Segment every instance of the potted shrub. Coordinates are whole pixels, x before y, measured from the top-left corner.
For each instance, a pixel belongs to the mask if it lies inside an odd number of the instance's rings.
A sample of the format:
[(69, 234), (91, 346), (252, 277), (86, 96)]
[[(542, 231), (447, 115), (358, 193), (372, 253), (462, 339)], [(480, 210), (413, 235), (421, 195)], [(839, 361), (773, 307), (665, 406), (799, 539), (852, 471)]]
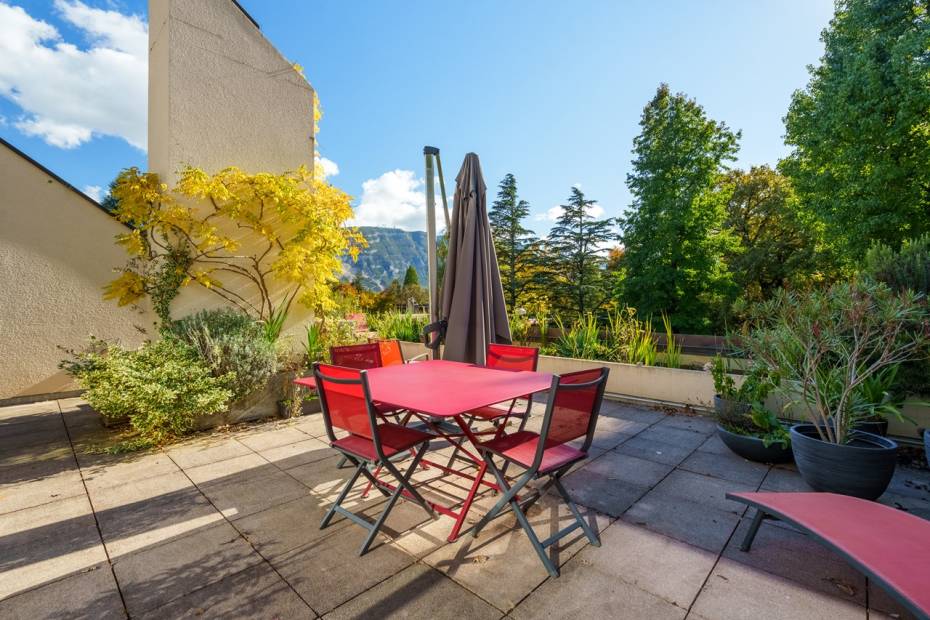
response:
[(778, 377), (769, 372), (765, 365), (753, 365), (739, 389), (730, 375), (727, 363), (722, 357), (716, 355), (710, 366), (715, 388), (714, 400), (718, 434), (724, 444), (739, 456), (756, 462), (777, 463), (790, 461), (792, 457), (789, 434), (774, 414), (765, 408), (764, 401), (778, 382)]
[(876, 500), (885, 490), (895, 470), (897, 443), (887, 438), (855, 428), (865, 420), (888, 413), (888, 403), (874, 402), (877, 396), (865, 387), (871, 382), (881, 382), (884, 373), (921, 353), (927, 342), (927, 310), (919, 296), (910, 291), (892, 292), (886, 285), (870, 281), (852, 281), (805, 293), (780, 291), (769, 301), (757, 305), (750, 311), (750, 331), (743, 339), (743, 344), (755, 359), (763, 361), (783, 377), (782, 390), (793, 397), (792, 404), (802, 411), (811, 423), (795, 425), (790, 431), (795, 460), (802, 476), (812, 488)]

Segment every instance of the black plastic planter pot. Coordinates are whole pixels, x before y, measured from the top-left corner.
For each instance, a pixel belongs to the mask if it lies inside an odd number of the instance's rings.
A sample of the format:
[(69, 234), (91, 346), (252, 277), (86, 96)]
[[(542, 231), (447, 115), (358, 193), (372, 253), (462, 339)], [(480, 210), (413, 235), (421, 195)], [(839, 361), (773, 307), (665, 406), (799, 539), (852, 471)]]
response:
[(790, 446), (786, 448), (779, 444), (773, 444), (767, 447), (760, 438), (733, 433), (718, 425), (718, 435), (725, 445), (736, 454), (748, 460), (763, 463), (784, 463), (792, 460), (792, 451)]
[(843, 445), (822, 441), (815, 426), (811, 424), (798, 424), (789, 429), (796, 464), (805, 482), (815, 490), (843, 494), (870, 500), (876, 499), (884, 493), (894, 473), (896, 462), (897, 444), (890, 439), (861, 431), (853, 431), (851, 441)]
[(923, 433), (923, 437), (925, 450), (925, 454), (927, 461), (929, 467), (930, 465), (930, 429), (925, 429)]

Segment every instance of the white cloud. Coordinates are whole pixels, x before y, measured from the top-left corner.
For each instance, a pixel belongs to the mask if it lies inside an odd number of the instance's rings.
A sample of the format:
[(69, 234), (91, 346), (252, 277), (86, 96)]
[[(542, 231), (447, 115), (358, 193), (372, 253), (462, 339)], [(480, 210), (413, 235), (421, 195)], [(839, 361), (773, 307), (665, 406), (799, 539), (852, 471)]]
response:
[(331, 160), (325, 157), (317, 157), (318, 161), (322, 168), (324, 177), (327, 178), (333, 176), (339, 175), (339, 168), (337, 164)]
[(58, 30), (46, 22), (33, 18), (21, 7), (9, 5), (0, 0), (0, 95), (9, 98), (23, 109), (25, 115), (14, 124), (22, 133), (41, 137), (50, 144), (63, 148), (74, 148), (98, 135), (121, 137), (141, 150), (146, 150), (147, 126), (147, 81), (148, 45), (147, 26), (141, 17), (89, 7), (78, 0), (56, 0), (55, 5), (63, 19), (82, 31), (91, 43), (85, 51), (63, 40)]
[[(383, 174), (375, 179), (369, 179), (362, 184), (362, 193), (358, 204), (355, 208), (355, 217), (351, 224), (360, 225), (394, 227), (406, 230), (426, 230), (426, 206), (425, 181), (410, 170), (397, 169)], [(444, 229), (444, 216), (437, 182), (436, 186), (437, 196), (436, 214), (437, 230)]]
[(94, 200), (100, 202), (102, 198), (102, 187), (94, 185), (89, 185), (84, 187), (82, 191), (88, 196)]

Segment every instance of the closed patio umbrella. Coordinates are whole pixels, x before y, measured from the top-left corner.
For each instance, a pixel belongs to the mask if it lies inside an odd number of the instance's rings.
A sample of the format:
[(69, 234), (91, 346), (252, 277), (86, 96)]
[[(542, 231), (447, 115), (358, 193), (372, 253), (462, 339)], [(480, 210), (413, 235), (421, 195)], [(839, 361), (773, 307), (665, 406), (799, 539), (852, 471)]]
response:
[(443, 359), (484, 364), (487, 344), (492, 342), (511, 343), (511, 336), (498, 265), (487, 212), (486, 189), (477, 154), (468, 153), (457, 176), (449, 234), (448, 253), (442, 287), (441, 316), (447, 321)]

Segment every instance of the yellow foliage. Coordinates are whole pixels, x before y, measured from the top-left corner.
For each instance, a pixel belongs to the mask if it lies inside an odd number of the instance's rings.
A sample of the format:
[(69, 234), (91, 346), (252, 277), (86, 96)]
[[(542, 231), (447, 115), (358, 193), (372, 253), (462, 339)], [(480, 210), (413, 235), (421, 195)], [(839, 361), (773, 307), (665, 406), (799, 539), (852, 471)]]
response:
[[(261, 319), (270, 316), (281, 303), (288, 305), (295, 299), (307, 306), (323, 310), (332, 306), (332, 286), (342, 272), (341, 256), (348, 255), (354, 260), (366, 242), (360, 233), (344, 223), (353, 216), (348, 195), (303, 167), (286, 174), (247, 173), (233, 166), (211, 175), (200, 169), (188, 167), (182, 171), (176, 187), (170, 192), (154, 173), (142, 173), (135, 167), (122, 171), (112, 192), (117, 201), (116, 217), (134, 229), (116, 238), (132, 259), (121, 275), (107, 286), (106, 296), (124, 305), (156, 290), (154, 264), (172, 252), (186, 251), (192, 260), (179, 282), (183, 286), (195, 282)], [(225, 287), (216, 272), (232, 273), (254, 287), (254, 297), (241, 292), (241, 287)], [(269, 277), (285, 288), (283, 299), (273, 300)], [(242, 248), (249, 248), (244, 255), (236, 254)]]

